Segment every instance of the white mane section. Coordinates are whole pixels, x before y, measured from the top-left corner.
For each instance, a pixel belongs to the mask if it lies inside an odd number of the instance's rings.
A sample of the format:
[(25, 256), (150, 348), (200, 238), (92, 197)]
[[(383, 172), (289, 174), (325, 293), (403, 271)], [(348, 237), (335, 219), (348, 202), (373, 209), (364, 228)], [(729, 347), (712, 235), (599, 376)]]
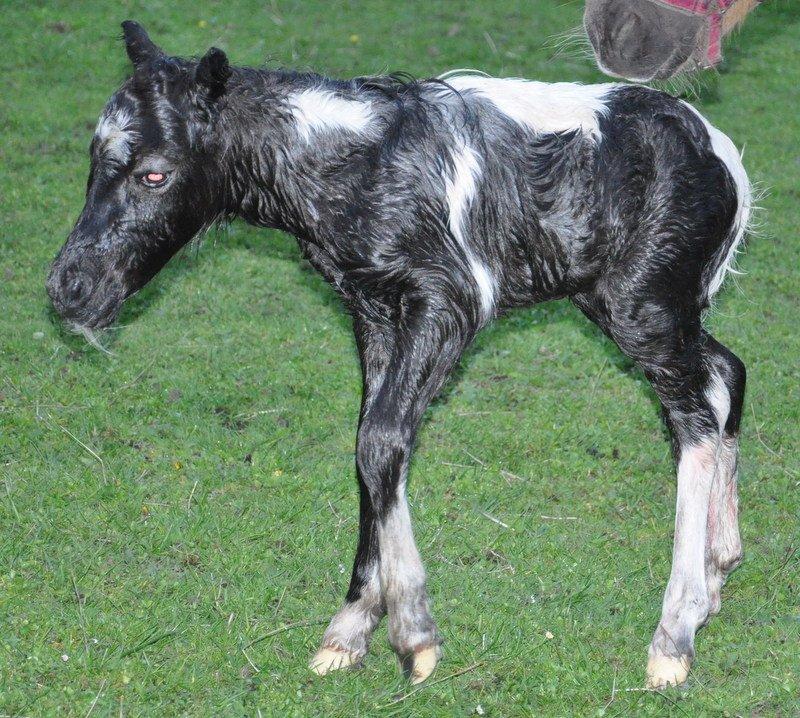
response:
[(130, 157), (131, 146), (135, 138), (135, 133), (130, 129), (134, 119), (126, 110), (117, 110), (109, 114), (101, 116), (96, 129), (95, 134), (105, 154), (112, 159), (123, 164), (127, 162)]
[(374, 117), (370, 102), (345, 99), (329, 91), (318, 89), (310, 89), (291, 94), (288, 99), (299, 133), (305, 141), (309, 142), (313, 133), (334, 130), (346, 130), (356, 133), (364, 133)]
[(724, 260), (710, 281), (708, 292), (709, 298), (713, 296), (720, 288), (728, 272), (735, 274), (739, 273), (733, 267), (739, 246), (748, 230), (748, 226), (750, 222), (753, 202), (753, 194), (750, 182), (742, 162), (741, 155), (729, 137), (712, 125), (698, 110), (688, 103), (683, 103), (696, 114), (705, 124), (714, 152), (726, 166), (736, 186), (737, 194), (737, 204), (736, 225), (734, 229), (735, 237)]
[(445, 189), (449, 210), (449, 225), (451, 232), (463, 249), (479, 291), (482, 310), (485, 319), (490, 318), (493, 312), (495, 289), (495, 281), (485, 266), (475, 257), (466, 240), (464, 230), (465, 219), (477, 191), (477, 181), (481, 175), (481, 169), (476, 152), (463, 140), (456, 139), (456, 143), (452, 153), (453, 169), (445, 178)]
[(598, 117), (606, 112), (605, 97), (616, 85), (612, 83), (589, 85), (573, 83), (547, 83), (515, 78), (503, 79), (472, 75), (459, 75), (451, 77), (444, 75), (445, 81), (458, 91), (469, 91), (492, 102), (498, 110), (519, 124), (541, 133), (556, 133), (579, 129), (599, 139)]

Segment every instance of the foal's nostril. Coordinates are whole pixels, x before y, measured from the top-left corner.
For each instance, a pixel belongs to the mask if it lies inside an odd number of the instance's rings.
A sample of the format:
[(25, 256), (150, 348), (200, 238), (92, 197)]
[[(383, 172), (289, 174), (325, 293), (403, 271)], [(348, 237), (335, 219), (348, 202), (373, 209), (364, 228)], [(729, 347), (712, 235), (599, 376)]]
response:
[(86, 282), (79, 277), (76, 277), (71, 280), (66, 288), (65, 297), (68, 302), (77, 302), (85, 295), (87, 287)]
[(59, 311), (75, 309), (84, 305), (92, 291), (93, 283), (91, 275), (76, 268), (70, 268), (50, 275), (47, 285), (48, 293)]

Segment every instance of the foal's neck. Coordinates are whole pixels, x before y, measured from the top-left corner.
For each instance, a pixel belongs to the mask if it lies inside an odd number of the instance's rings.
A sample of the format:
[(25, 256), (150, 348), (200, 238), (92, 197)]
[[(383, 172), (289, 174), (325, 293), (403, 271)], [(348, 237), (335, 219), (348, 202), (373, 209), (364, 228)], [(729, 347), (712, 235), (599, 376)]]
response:
[(314, 244), (326, 244), (326, 237), (341, 219), (342, 208), (363, 190), (365, 170), (372, 152), (379, 141), (381, 108), (375, 94), (365, 91), (357, 81), (335, 81), (318, 75), (236, 69), (219, 115), (216, 134), (226, 182), (227, 210), (253, 224), (282, 229)]

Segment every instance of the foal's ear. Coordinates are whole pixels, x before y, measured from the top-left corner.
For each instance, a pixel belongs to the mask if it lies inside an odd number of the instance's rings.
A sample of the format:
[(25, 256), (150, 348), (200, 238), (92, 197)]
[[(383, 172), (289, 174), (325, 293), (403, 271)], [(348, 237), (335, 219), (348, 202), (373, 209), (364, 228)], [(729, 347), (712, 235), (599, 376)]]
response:
[(220, 49), (213, 47), (200, 59), (195, 72), (195, 80), (201, 93), (209, 100), (215, 100), (224, 93), (226, 84), (232, 73), (226, 54)]
[(135, 67), (139, 67), (141, 65), (164, 55), (163, 51), (152, 42), (144, 28), (138, 23), (134, 21), (129, 20), (122, 22), (123, 36), (128, 56)]

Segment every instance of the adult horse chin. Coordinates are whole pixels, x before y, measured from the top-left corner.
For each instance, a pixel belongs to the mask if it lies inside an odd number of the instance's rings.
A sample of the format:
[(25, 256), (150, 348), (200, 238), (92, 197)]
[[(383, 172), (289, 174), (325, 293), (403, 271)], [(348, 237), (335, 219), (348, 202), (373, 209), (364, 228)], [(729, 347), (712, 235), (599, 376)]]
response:
[(605, 74), (637, 82), (666, 79), (717, 65), (722, 60), (721, 39), (730, 32), (759, 4), (759, 0), (585, 0), (584, 28), (592, 46), (598, 66)]

